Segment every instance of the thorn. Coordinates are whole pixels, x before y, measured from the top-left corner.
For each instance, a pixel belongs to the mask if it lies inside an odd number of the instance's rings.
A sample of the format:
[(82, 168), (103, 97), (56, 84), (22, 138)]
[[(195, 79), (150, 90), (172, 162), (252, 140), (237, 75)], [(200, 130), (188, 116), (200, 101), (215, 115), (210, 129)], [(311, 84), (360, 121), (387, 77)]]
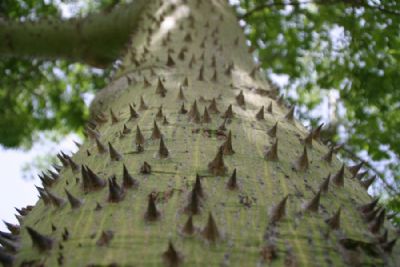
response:
[(7, 252), (2, 248), (0, 248), (0, 263), (5, 267), (10, 267), (14, 266), (14, 256), (11, 254)]
[(67, 194), (67, 197), (72, 209), (76, 209), (80, 207), (82, 205), (82, 201), (79, 199), (75, 197), (66, 189), (64, 189), (66, 194)]
[(270, 137), (275, 138), (277, 136), (277, 132), (278, 122), (276, 122), (274, 126), (269, 130), (268, 131), (267, 133)]
[(139, 111), (140, 110), (147, 110), (148, 108), (148, 107), (145, 102), (143, 98), (143, 96), (141, 96), (140, 101)]
[(117, 183), (115, 175), (114, 175), (108, 179), (109, 191), (108, 201), (116, 203), (122, 201), (124, 197), (124, 191)]
[(232, 104), (230, 104), (227, 109), (222, 116), (222, 118), (229, 119), (233, 118), (234, 115), (233, 114)]
[(227, 188), (230, 190), (237, 190), (238, 188), (237, 179), (236, 168), (235, 168), (229, 180), (228, 179)]
[(235, 97), (238, 105), (242, 107), (245, 107), (245, 100), (242, 89), (239, 94)]
[(163, 159), (164, 158), (168, 158), (169, 154), (169, 152), (167, 148), (164, 143), (163, 137), (160, 138), (160, 143), (159, 147), (158, 156)]
[(54, 184), (55, 180), (48, 176), (47, 174), (43, 173), (41, 174), (43, 175), (38, 175), (38, 176), (42, 183), (43, 187), (50, 187)]
[(359, 173), (354, 177), (358, 180), (361, 181), (364, 176), (368, 174), (368, 171), (364, 171), (364, 172)]
[(332, 145), (329, 149), (329, 151), (321, 158), (330, 164), (332, 163), (332, 158), (334, 151), (334, 149)]
[(166, 266), (171, 267), (177, 267), (181, 265), (183, 261), (182, 256), (176, 250), (173, 245), (171, 241), (169, 241), (168, 248), (162, 255), (163, 260)]
[(154, 119), (153, 125), (152, 134), (151, 138), (154, 140), (162, 138), (161, 137), (161, 133), (159, 129), (155, 120)]
[(123, 182), (122, 184), (124, 188), (134, 188), (134, 189), (138, 188), (139, 182), (131, 176), (128, 170), (124, 163), (123, 165)]
[(146, 88), (150, 87), (152, 85), (146, 78), (145, 76), (143, 79), (143, 87)]
[(183, 86), (180, 86), (179, 92), (178, 95), (177, 100), (182, 101), (186, 101), (186, 99), (183, 92)]
[(182, 233), (189, 236), (193, 235), (195, 232), (195, 228), (193, 224), (193, 219), (192, 215), (190, 215), (187, 220), (182, 229)]
[(325, 123), (321, 123), (314, 131), (313, 129), (313, 139), (318, 141), (320, 140), (320, 136), (322, 128), (324, 124)]
[(161, 95), (162, 97), (166, 97), (165, 96), (167, 92), (167, 91), (162, 82), (160, 78), (158, 78), (158, 84), (156, 90), (156, 92), (154, 93)]
[(286, 195), (280, 202), (271, 209), (270, 214), (271, 223), (274, 224), (279, 221), (285, 216), (286, 208), (286, 204), (288, 197), (288, 195)]
[(277, 161), (279, 160), (278, 155), (278, 139), (276, 139), (272, 146), (267, 150), (266, 150), (264, 154), (264, 158), (269, 161)]
[(51, 238), (41, 234), (30, 227), (27, 226), (26, 228), (30, 237), (32, 241), (33, 246), (38, 248), (40, 252), (51, 250), (53, 246), (54, 241)]
[(367, 213), (362, 214), (363, 219), (367, 222), (370, 222), (374, 220), (379, 212), (382, 210), (382, 207), (379, 207)]
[(330, 172), (328, 175), (321, 184), (319, 188), (319, 189), (321, 192), (322, 193), (326, 193), (328, 192), (330, 177)]
[(392, 252), (393, 248), (394, 247), (397, 240), (397, 238), (394, 239), (381, 245), (383, 250), (388, 253), (390, 254)]
[(307, 136), (303, 139), (303, 142), (307, 147), (312, 148), (313, 133), (314, 132), (310, 131)]
[(165, 115), (163, 118), (163, 120), (162, 124), (164, 125), (168, 125), (169, 123)]
[(253, 68), (249, 75), (250, 75), (251, 78), (255, 79), (255, 76), (259, 68), (259, 66), (257, 66)]
[(213, 174), (218, 176), (222, 176), (226, 174), (227, 169), (224, 163), (223, 156), (223, 147), (221, 146), (218, 150), (217, 154), (213, 160), (208, 165), (208, 170)]
[(163, 105), (161, 105), (158, 110), (157, 114), (156, 115), (156, 119), (162, 119), (164, 115), (163, 116), (162, 106)]
[(368, 190), (368, 189), (375, 180), (376, 179), (376, 175), (373, 176), (368, 179), (360, 181), (361, 186), (366, 190)]
[(187, 112), (187, 110), (185, 108), (184, 103), (182, 103), (179, 113), (182, 114), (186, 114)]
[(204, 196), (203, 188), (202, 187), (200, 177), (197, 173), (196, 175), (196, 179), (193, 187), (193, 191), (195, 191), (199, 197), (203, 198)]
[(282, 95), (281, 94), (277, 101), (277, 103), (280, 107), (281, 106), (284, 104), (284, 96)]
[(99, 246), (106, 246), (110, 243), (114, 236), (114, 235), (113, 231), (109, 230), (105, 231), (102, 231), (102, 233), (98, 240), (97, 239), (96, 245)]
[(43, 201), (45, 205), (47, 205), (51, 204), (50, 198), (49, 197), (45, 191), (43, 190), (45, 189), (35, 186), (37, 189), (40, 197)]
[(216, 100), (217, 99), (213, 98), (208, 108), (208, 111), (211, 113), (216, 114), (221, 112), (219, 111), (217, 105)]
[(131, 131), (132, 130), (125, 125), (127, 124), (124, 124), (123, 127), (122, 134), (125, 135), (129, 134)]
[(218, 80), (217, 70), (215, 68), (213, 75), (211, 79), (212, 82), (217, 82)]
[(256, 115), (256, 119), (259, 120), (264, 120), (264, 106), (262, 106)]
[(144, 162), (140, 169), (140, 173), (145, 174), (150, 174), (151, 172), (151, 167), (145, 160)]
[(225, 128), (226, 120), (228, 119), (224, 119), (220, 126), (219, 125), (218, 130), (222, 131), (226, 131), (226, 126)]
[(272, 100), (267, 108), (267, 112), (270, 114), (274, 113), (273, 112), (273, 105)]
[(382, 226), (384, 222), (385, 218), (385, 209), (382, 209), (378, 215), (369, 227), (369, 230), (373, 233), (375, 234), (378, 233)]
[(98, 138), (95, 138), (96, 142), (96, 145), (99, 153), (102, 154), (108, 152), (108, 148), (107, 150), (106, 146), (103, 145)]
[(360, 206), (359, 208), (358, 206), (358, 209), (360, 212), (366, 214), (364, 213), (368, 213), (370, 212), (375, 208), (379, 201), (379, 198), (375, 198), (375, 199), (368, 203)]
[(340, 170), (332, 177), (332, 181), (336, 186), (343, 187), (344, 185), (344, 164), (342, 164), (342, 166)]
[(129, 104), (130, 116), (129, 120), (133, 120), (139, 117), (139, 115), (136, 111), (131, 104)]
[(136, 134), (135, 141), (136, 145), (143, 145), (145, 141), (144, 138), (143, 134), (142, 134), (140, 129), (138, 125), (137, 124)]
[(305, 203), (304, 210), (307, 211), (314, 212), (318, 212), (320, 201), (320, 199), (321, 191), (317, 191), (319, 192), (306, 204)]
[(110, 157), (112, 161), (118, 161), (122, 159), (122, 155), (114, 149), (110, 142), (108, 142), (109, 150)]
[(114, 113), (112, 109), (110, 107), (110, 112), (112, 123), (113, 124), (120, 122), (119, 121), (119, 120), (115, 114)]
[(204, 107), (204, 112), (202, 118), (202, 123), (211, 123), (211, 118), (208, 112), (207, 107)]
[(157, 210), (155, 202), (155, 197), (152, 195), (154, 194), (149, 194), (148, 199), (148, 205), (147, 210), (144, 216), (145, 220), (148, 221), (157, 221), (160, 217), (160, 212)]
[(64, 206), (64, 205), (66, 201), (62, 198), (49, 191), (49, 190), (45, 188), (46, 189), (44, 189), (51, 202), (55, 207), (59, 208), (63, 206)]
[(182, 84), (182, 86), (187, 87), (189, 86), (188, 79), (186, 76)]
[(307, 152), (307, 147), (305, 144), (304, 148), (303, 153), (293, 164), (295, 170), (300, 171), (305, 171), (309, 168), (309, 164)]
[(69, 165), (71, 168), (71, 170), (75, 173), (80, 171), (80, 169), (79, 165), (74, 162), (71, 157), (68, 157), (67, 160), (69, 161)]
[(294, 116), (295, 106), (293, 105), (290, 109), (288, 113), (285, 115), (285, 119), (290, 122), (293, 122), (294, 118)]
[(359, 170), (360, 170), (364, 163), (364, 161), (363, 161), (358, 164), (351, 166), (348, 168), (351, 174), (352, 174), (352, 178), (354, 178), (357, 174)]
[(187, 214), (191, 215), (195, 215), (200, 213), (201, 206), (199, 197), (195, 189), (193, 189), (190, 193), (189, 201), (185, 207), (184, 210)]
[(98, 176), (87, 166), (85, 166), (85, 168), (82, 166), (81, 170), (85, 169), (85, 172), (82, 173), (83, 181), (85, 176), (83, 173), (86, 173), (86, 178), (88, 182), (88, 186), (86, 191), (98, 190), (99, 189), (103, 188), (106, 184), (106, 182)]
[[(84, 129), (86, 130), (86, 134), (91, 138), (93, 139), (98, 138), (100, 138), (100, 133), (94, 129), (88, 128)], [(62, 162), (64, 167), (67, 167), (64, 164), (64, 162)]]
[(203, 75), (204, 71), (204, 66), (203, 64), (200, 68), (198, 78), (199, 81), (204, 81), (204, 73)]
[(17, 253), (20, 248), (20, 243), (17, 241), (8, 239), (2, 236), (0, 236), (0, 245), (1, 245), (0, 249), (2, 248), (14, 254)]
[(232, 143), (232, 135), (231, 131), (229, 131), (227, 139), (222, 145), (223, 149), (223, 154), (226, 155), (232, 155), (236, 152), (233, 150)]
[(206, 225), (202, 231), (202, 235), (207, 241), (211, 243), (215, 243), (219, 238), (220, 240), (220, 234), (218, 230), (217, 226), (213, 217), (212, 213), (210, 211), (208, 218), (207, 224)]
[(175, 66), (175, 63), (173, 59), (169, 53), (168, 52), (168, 56), (166, 65), (169, 67), (171, 67)]
[(68, 162), (67, 158), (64, 157), (62, 151), (61, 154), (57, 154), (57, 157), (60, 161), (64, 167), (68, 167), (69, 165), (69, 160)]
[(193, 118), (197, 112), (198, 114), (199, 112), (197, 106), (197, 102), (195, 99), (188, 114), (189, 118)]
[(336, 230), (340, 228), (340, 220), (341, 208), (339, 207), (335, 214), (333, 216), (326, 220), (325, 221), (332, 230)]
[(20, 226), (18, 225), (12, 224), (5, 221), (3, 221), (3, 222), (8, 230), (14, 235), (19, 235), (20, 233)]

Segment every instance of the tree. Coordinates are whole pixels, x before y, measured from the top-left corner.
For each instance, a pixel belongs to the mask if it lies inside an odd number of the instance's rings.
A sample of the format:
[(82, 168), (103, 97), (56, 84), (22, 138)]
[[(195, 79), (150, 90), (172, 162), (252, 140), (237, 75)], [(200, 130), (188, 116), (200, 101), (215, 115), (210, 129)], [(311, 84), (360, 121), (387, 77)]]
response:
[(123, 35), (132, 33), (117, 71), (109, 85), (96, 95), (85, 131), (87, 138), (75, 155), (57, 154), (63, 166), (42, 175), (43, 187), (38, 188), (41, 199), (35, 206), (19, 210), (20, 226), (7, 224), (12, 234), (1, 233), (0, 259), (4, 265), (19, 265), (80, 266), (137, 265), (141, 266), (216, 265), (246, 266), (260, 263), (291, 266), (328, 265), (382, 265), (395, 266), (398, 261), (395, 230), (387, 223), (385, 210), (365, 192), (372, 180), (358, 180), (362, 163), (348, 167), (333, 156), (340, 147), (327, 147), (320, 140), (321, 127), (307, 130), (294, 117), (295, 107), (286, 107), (285, 102), (263, 77), (254, 63), (235, 15), (225, 1), (186, 0), (178, 1), (138, 1), (80, 20), (56, 21), (33, 23), (4, 23), (0, 31), (1, 40), (0, 53), (43, 58), (64, 57), (97, 65), (106, 62), (112, 47), (123, 41)]

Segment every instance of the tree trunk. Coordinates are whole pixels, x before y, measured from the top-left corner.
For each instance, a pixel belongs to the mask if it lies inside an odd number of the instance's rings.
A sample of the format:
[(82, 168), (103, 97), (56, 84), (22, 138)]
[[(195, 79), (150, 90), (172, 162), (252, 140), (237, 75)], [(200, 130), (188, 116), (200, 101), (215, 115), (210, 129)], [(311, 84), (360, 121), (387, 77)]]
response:
[[(253, 266), (260, 264), (279, 266), (363, 266), (396, 265), (396, 250), (391, 254), (394, 231), (385, 221), (385, 212), (368, 213), (376, 206), (364, 206), (364, 212), (360, 211), (360, 206), (373, 201), (356, 178), (358, 168), (344, 168), (338, 159), (328, 157), (335, 152), (318, 141), (318, 129), (308, 132), (293, 116), (294, 109), (287, 109), (255, 65), (235, 16), (227, 2), (222, 0), (175, 0), (163, 1), (149, 0), (140, 17), (139, 24), (115, 77), (108, 87), (98, 94), (91, 108), (93, 120), (88, 123), (86, 141), (74, 156), (59, 155), (64, 165), (58, 177), (44, 177), (44, 189), (39, 189), (41, 198), (32, 210), (21, 219), (19, 248), (14, 257), (15, 265), (30, 262), (35, 266), (127, 266)], [(384, 230), (389, 229), (389, 237), (385, 239)]]

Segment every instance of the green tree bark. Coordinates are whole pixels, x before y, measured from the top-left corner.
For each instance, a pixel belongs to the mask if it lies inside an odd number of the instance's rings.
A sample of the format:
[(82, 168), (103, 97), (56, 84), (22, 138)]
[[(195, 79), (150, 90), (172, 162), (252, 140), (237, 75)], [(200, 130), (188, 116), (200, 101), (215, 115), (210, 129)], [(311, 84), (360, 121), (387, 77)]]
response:
[(334, 151), (318, 141), (318, 128), (308, 132), (293, 116), (294, 109), (287, 109), (255, 65), (235, 16), (226, 1), (218, 0), (211, 1), (201, 0), (161, 1), (151, 0), (141, 14), (136, 31), (114, 79), (95, 99), (91, 109), (93, 119), (87, 126), (87, 139), (74, 156), (60, 155), (64, 167), (55, 181), (44, 178), (44, 189), (40, 189), (41, 199), (30, 212), (21, 219), (17, 253), (12, 256), (17, 266), (24, 262), (33, 262), (33, 266), (159, 266), (331, 266), (396, 266), (398, 247), (394, 247), (395, 230), (385, 221), (385, 212), (373, 204), (362, 206), (373, 201), (356, 177), (359, 167), (347, 168), (335, 157), (330, 160)]

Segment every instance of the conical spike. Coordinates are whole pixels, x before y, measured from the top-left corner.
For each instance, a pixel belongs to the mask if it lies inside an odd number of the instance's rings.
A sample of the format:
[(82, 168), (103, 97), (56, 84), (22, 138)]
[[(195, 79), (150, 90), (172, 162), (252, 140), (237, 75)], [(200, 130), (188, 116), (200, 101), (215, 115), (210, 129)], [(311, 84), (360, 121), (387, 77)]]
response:
[(169, 241), (168, 249), (162, 254), (162, 257), (164, 262), (167, 267), (178, 267), (182, 265), (183, 259), (181, 255), (177, 252), (173, 245), (171, 241)]
[(167, 158), (169, 156), (169, 152), (164, 142), (163, 137), (160, 138), (160, 143), (159, 147), (158, 156), (161, 158)]
[(325, 123), (321, 123), (314, 131), (313, 129), (313, 139), (317, 141), (321, 140), (320, 139), (320, 136), (322, 128), (324, 124)]
[(140, 110), (147, 110), (148, 108), (148, 107), (145, 102), (143, 96), (141, 96), (140, 101), (139, 111)]
[(305, 144), (302, 155), (296, 160), (293, 164), (294, 169), (298, 171), (305, 171), (309, 168), (309, 164), (307, 152), (307, 147)]
[(144, 75), (143, 82), (143, 87), (146, 88), (150, 87), (152, 84), (148, 81), (146, 77)]
[(257, 121), (258, 120), (264, 120), (264, 106), (263, 105), (257, 113), (256, 116)]
[(320, 201), (320, 199), (321, 191), (317, 191), (319, 192), (305, 205), (304, 210), (307, 211), (314, 212), (318, 212)]
[(151, 138), (154, 140), (162, 138), (161, 137), (161, 133), (157, 125), (156, 121), (154, 121), (153, 124), (152, 134)]
[(188, 114), (189, 118), (190, 118), (194, 117), (196, 113), (198, 113), (197, 101), (195, 99)]
[(116, 203), (122, 201), (125, 195), (123, 190), (117, 183), (115, 175), (114, 175), (108, 179), (109, 191), (108, 201), (110, 202), (114, 202)]
[(108, 150), (106, 146), (102, 144), (98, 138), (95, 138), (96, 142), (96, 145), (99, 153), (102, 154), (108, 152)]
[(193, 191), (195, 191), (199, 197), (203, 198), (204, 196), (203, 188), (202, 187), (200, 177), (197, 173), (196, 175), (196, 179), (193, 187)]
[(237, 190), (238, 188), (237, 179), (236, 168), (235, 168), (229, 180), (228, 179), (227, 188), (230, 190)]
[(382, 210), (382, 207), (379, 207), (367, 213), (363, 213), (362, 216), (365, 222), (370, 222), (374, 220), (379, 212)]
[(144, 216), (145, 220), (148, 221), (155, 221), (159, 220), (160, 216), (160, 212), (157, 210), (155, 202), (155, 196), (154, 198), (153, 194), (149, 194), (148, 199), (148, 205), (147, 210)]
[(208, 218), (207, 224), (206, 225), (202, 231), (201, 234), (208, 242), (213, 243), (220, 239), (220, 234), (214, 219), (210, 211)]
[(41, 177), (41, 175), (38, 175), (38, 176), (42, 183), (43, 187), (50, 187), (54, 184), (55, 180), (54, 180), (50, 177), (44, 173), (43, 172)]
[(330, 164), (332, 162), (332, 158), (334, 151), (334, 149), (332, 145), (329, 150), (322, 158), (322, 159)]
[(184, 105), (184, 104), (183, 102), (179, 111), (180, 114), (186, 114), (188, 112)]
[(217, 154), (213, 160), (208, 165), (208, 170), (213, 174), (219, 176), (225, 175), (227, 169), (224, 163), (223, 156), (223, 147), (221, 146), (218, 150)]
[(382, 226), (384, 222), (385, 218), (385, 209), (382, 209), (381, 211), (375, 219), (371, 224), (369, 227), (369, 230), (373, 233), (375, 234), (378, 233)]
[(163, 118), (164, 114), (163, 116), (162, 104), (158, 109), (158, 111), (156, 115), (156, 119), (160, 119), (159, 120)]
[(217, 104), (215, 98), (213, 98), (208, 108), (208, 111), (211, 113), (216, 114), (221, 112), (218, 109)]
[(341, 208), (339, 207), (335, 214), (331, 217), (325, 221), (332, 230), (336, 230), (340, 228), (340, 220)]
[(8, 251), (12, 253), (15, 253), (19, 251), (20, 245), (18, 241), (14, 241), (0, 236), (0, 245)]
[(118, 117), (117, 117), (111, 108), (110, 107), (110, 112), (112, 123), (113, 124), (118, 123), (119, 121)]
[(220, 126), (219, 125), (218, 130), (222, 131), (226, 131), (226, 125), (225, 127), (226, 123), (226, 120), (228, 119), (224, 119)]
[(51, 202), (54, 206), (58, 208), (63, 207), (66, 201), (62, 198), (49, 191), (49, 190), (45, 188), (46, 189), (44, 189), (48, 196)]
[(308, 135), (303, 139), (303, 143), (309, 147), (310, 148), (312, 147), (313, 133), (311, 130)]
[(218, 77), (217, 70), (215, 69), (212, 77), (211, 78), (212, 83), (213, 82), (217, 82), (218, 81)]
[(183, 85), (182, 85), (179, 90), (178, 97), (176, 98), (180, 101), (186, 101), (186, 99), (183, 92), (183, 87), (182, 89)]
[(211, 122), (211, 118), (208, 112), (207, 107), (204, 107), (204, 112), (202, 118), (202, 123), (209, 123)]
[(37, 188), (40, 198), (41, 199), (42, 199), (45, 205), (47, 205), (51, 204), (50, 198), (49, 197), (46, 192), (42, 188), (35, 186)]
[(358, 173), (355, 177), (356, 179), (360, 181), (361, 181), (364, 176), (368, 174), (368, 170), (365, 171), (360, 173)]
[(2, 248), (0, 246), (0, 264), (1, 264), (5, 267), (10, 267), (14, 266), (14, 260), (15, 260), (13, 255), (7, 252)]
[(65, 159), (64, 156), (61, 154), (57, 154), (57, 157), (60, 161), (64, 167), (68, 167), (69, 165), (69, 163), (66, 157)]
[(171, 55), (168, 53), (167, 61), (166, 65), (169, 67), (171, 67), (175, 66), (175, 63)]
[(273, 127), (269, 130), (268, 131), (267, 133), (270, 137), (275, 138), (277, 136), (278, 122), (276, 122)]
[[(86, 130), (86, 133), (91, 139), (100, 138), (101, 135), (100, 134), (97, 130), (89, 128), (84, 129)], [(64, 164), (64, 162), (62, 162), (64, 167), (67, 167)]]
[(269, 161), (277, 161), (279, 160), (278, 153), (278, 140), (277, 138), (270, 148), (266, 150), (264, 154), (264, 158)]
[(131, 131), (132, 130), (125, 125), (127, 124), (124, 124), (123, 127), (122, 134), (125, 135), (129, 134)]
[(288, 197), (288, 195), (286, 195), (280, 202), (271, 209), (270, 214), (270, 219), (272, 224), (273, 224), (279, 221), (285, 216), (286, 204)]
[(42, 252), (47, 251), (52, 249), (54, 241), (51, 238), (41, 234), (35, 230), (30, 227), (26, 227), (32, 241), (33, 246), (37, 248)]
[(187, 220), (182, 229), (182, 233), (189, 236), (193, 235), (195, 232), (195, 228), (193, 224), (193, 219), (192, 215), (190, 215)]
[(234, 114), (233, 113), (232, 104), (230, 104), (227, 109), (224, 113), (222, 117), (222, 118), (229, 119), (233, 118)]
[(292, 106), (289, 111), (285, 116), (285, 119), (289, 121), (289, 122), (293, 122), (294, 118), (295, 106)]
[(106, 184), (106, 182), (97, 175), (87, 166), (85, 166), (86, 171), (87, 173), (87, 177), (89, 181), (90, 186), (89, 191), (94, 190), (100, 189), (104, 187)]
[(336, 186), (343, 187), (344, 185), (344, 164), (343, 164), (340, 170), (332, 177), (332, 181)]
[(365, 189), (368, 190), (368, 189), (375, 180), (376, 179), (376, 175), (373, 176), (368, 179), (360, 181), (361, 186)]
[(232, 155), (236, 152), (233, 150), (232, 143), (232, 135), (231, 131), (229, 131), (227, 139), (222, 145), (223, 149), (223, 154), (226, 155)]
[(136, 145), (143, 145), (145, 141), (143, 134), (142, 134), (139, 126), (137, 126), (136, 133), (135, 141)]
[(322, 194), (323, 193), (327, 193), (329, 188), (330, 174), (330, 172), (328, 175), (321, 184), (319, 188)]
[(245, 105), (245, 100), (244, 96), (243, 91), (239, 91), (241, 92), (235, 97), (238, 105), (244, 107)]
[(370, 212), (375, 208), (379, 201), (379, 198), (377, 198), (375, 199), (370, 202), (359, 207), (358, 208), (359, 211), (365, 214), (366, 213)]
[(167, 92), (167, 90), (164, 86), (160, 78), (158, 80), (158, 84), (156, 90), (156, 94), (158, 94), (162, 96), (162, 97), (166, 97), (165, 96)]
[(122, 184), (124, 188), (138, 188), (139, 182), (131, 176), (128, 170), (124, 163), (123, 165), (123, 182)]
[(69, 165), (70, 166), (72, 171), (75, 173), (80, 171), (80, 169), (79, 165), (74, 162), (71, 157), (68, 157)]
[(139, 115), (131, 104), (129, 104), (130, 116), (129, 120), (133, 120), (139, 117)]
[(350, 172), (352, 175), (352, 177), (355, 177), (357, 174), (359, 170), (360, 170), (364, 163), (364, 161), (363, 161), (358, 164), (351, 166), (348, 168)]
[(140, 173), (145, 174), (150, 174), (151, 172), (151, 168), (150, 164), (148, 164), (145, 160), (144, 162), (140, 169)]
[(114, 149), (114, 148), (110, 142), (108, 142), (109, 149), (110, 159), (113, 161), (118, 161), (122, 159), (122, 155)]
[(3, 221), (3, 222), (8, 230), (14, 235), (19, 235), (20, 231), (20, 226), (18, 225), (12, 224), (5, 221)]
[(267, 108), (267, 112), (270, 114), (274, 113), (273, 112), (273, 105), (272, 101), (271, 101)]
[(277, 100), (277, 104), (280, 106), (282, 106), (284, 103), (284, 96), (282, 95), (281, 94)]
[(200, 213), (201, 206), (199, 197), (195, 190), (193, 189), (190, 193), (189, 201), (183, 210), (187, 213), (191, 215), (195, 215)]
[(200, 68), (198, 78), (199, 81), (203, 81), (204, 79), (204, 66), (203, 64)]
[(75, 197), (66, 189), (65, 188), (65, 192), (67, 196), (67, 197), (72, 209), (76, 209), (80, 207), (83, 203), (81, 200)]
[(166, 116), (165, 117), (164, 115), (162, 124), (164, 125), (168, 125), (169, 123)]
[(113, 238), (114, 238), (114, 234), (113, 231), (109, 230), (104, 230), (106, 231), (102, 231), (102, 233), (98, 240), (97, 239), (96, 245), (99, 246), (105, 246), (109, 245)]

